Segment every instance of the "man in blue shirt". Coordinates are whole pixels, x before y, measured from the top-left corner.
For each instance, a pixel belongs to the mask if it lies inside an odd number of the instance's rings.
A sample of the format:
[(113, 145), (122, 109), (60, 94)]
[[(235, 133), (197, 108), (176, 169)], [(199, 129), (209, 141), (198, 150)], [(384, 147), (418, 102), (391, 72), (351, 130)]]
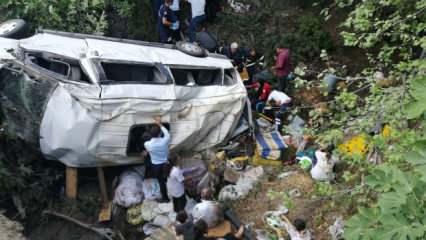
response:
[(162, 125), (161, 121), (161, 117), (155, 117), (155, 125), (149, 130), (152, 136), (151, 140), (147, 141), (144, 145), (147, 152), (149, 153), (152, 165), (151, 167), (152, 171), (152, 176), (159, 181), (162, 198), (163, 201), (167, 202), (169, 201), (166, 184), (167, 176), (165, 173), (165, 169), (168, 165), (168, 160), (170, 139), (170, 135), (167, 129)]
[(160, 8), (158, 11), (158, 23), (157, 27), (159, 32), (160, 38), (160, 42), (163, 43), (171, 43), (172, 40), (171, 35), (171, 30), (170, 28), (173, 24), (177, 20), (173, 12), (170, 8), (170, 7), (173, 2), (173, 0), (165, 0), (163, 6), (162, 4)]

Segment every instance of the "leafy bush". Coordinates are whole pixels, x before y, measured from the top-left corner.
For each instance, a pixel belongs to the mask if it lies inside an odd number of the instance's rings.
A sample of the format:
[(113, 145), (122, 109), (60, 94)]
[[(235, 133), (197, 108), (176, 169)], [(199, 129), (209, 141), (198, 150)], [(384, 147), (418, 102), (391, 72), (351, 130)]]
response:
[[(2, 199), (1, 204), (9, 203), (13, 199), (19, 199), (22, 204), (22, 209), (28, 214), (38, 211), (45, 207), (51, 198), (56, 198), (59, 192), (59, 188), (57, 183), (63, 180), (63, 173), (52, 166), (46, 167), (45, 161), (37, 149), (27, 144), (23, 141), (0, 134), (0, 199)], [(4, 205), (7, 208), (11, 206)]]
[(103, 34), (107, 26), (106, 16), (104, 11), (106, 3), (102, 0), (84, 0), (80, 1), (72, 0), (33, 0), (29, 1), (25, 0), (5, 0), (5, 2), (0, 5), (0, 12), (5, 12), (6, 14), (5, 18), (22, 18), (29, 22), (33, 28), (40, 27), (72, 32), (91, 33)]
[(321, 20), (318, 18), (310, 15), (306, 15), (299, 18), (296, 22), (296, 28), (294, 32), (287, 32), (283, 34), (281, 42), (282, 42), (284, 46), (289, 46), (293, 51), (296, 56), (301, 58), (305, 60), (314, 58), (319, 56), (322, 49), (328, 50), (332, 50), (333, 44), (330, 34), (324, 30)]

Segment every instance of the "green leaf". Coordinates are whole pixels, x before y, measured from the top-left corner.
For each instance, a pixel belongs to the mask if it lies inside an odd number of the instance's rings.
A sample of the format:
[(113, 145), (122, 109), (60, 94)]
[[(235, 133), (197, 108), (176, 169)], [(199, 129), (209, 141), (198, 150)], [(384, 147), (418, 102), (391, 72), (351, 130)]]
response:
[(423, 165), (415, 167), (415, 171), (421, 175), (421, 176), (420, 180), (426, 183), (426, 165)]
[(344, 238), (348, 240), (370, 239), (374, 239), (375, 229), (371, 227), (377, 220), (377, 213), (376, 209), (359, 208), (359, 212), (346, 221), (345, 225)]
[(416, 101), (412, 101), (414, 102), (410, 102), (405, 105), (405, 110), (408, 119), (414, 119), (420, 117), (426, 109), (426, 104), (425, 106), (424, 102)]
[(401, 206), (405, 204), (407, 200), (406, 197), (407, 195), (402, 193), (396, 192), (387, 192), (389, 193), (384, 193), (380, 195), (380, 197), (378, 201), (378, 205), (383, 213), (396, 213), (400, 211)]
[(426, 101), (426, 77), (422, 76), (424, 77), (419, 77), (412, 80), (411, 79), (410, 87), (411, 91), (410, 92), (413, 97), (417, 100), (421, 102), (422, 102)]
[(410, 151), (412, 152), (408, 152), (405, 157), (407, 162), (413, 164), (413, 165), (426, 164), (426, 157), (423, 155), (416, 151)]

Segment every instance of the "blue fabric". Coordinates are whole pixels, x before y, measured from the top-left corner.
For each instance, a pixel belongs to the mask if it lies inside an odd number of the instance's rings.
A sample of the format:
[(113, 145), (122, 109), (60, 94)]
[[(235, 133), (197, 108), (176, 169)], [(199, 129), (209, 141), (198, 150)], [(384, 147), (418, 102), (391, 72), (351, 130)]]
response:
[(190, 42), (195, 42), (196, 38), (196, 33), (198, 26), (202, 24), (205, 21), (206, 17), (205, 15), (201, 15), (191, 19), (189, 30), (189, 38)]
[(282, 139), (280, 135), (279, 136), (278, 132), (275, 131), (271, 133), (271, 135), (273, 139), (277, 145), (279, 149), (284, 149), (286, 148), (285, 144)]
[(166, 163), (168, 160), (169, 151), (170, 135), (168, 131), (165, 127), (161, 126), (161, 132), (162, 130), (164, 136), (162, 137), (157, 137), (153, 138), (149, 141), (145, 142), (145, 144), (144, 145), (150, 156), (152, 164), (155, 165)]
[(258, 101), (255, 106), (255, 108), (256, 112), (261, 113), (262, 113), (264, 108), (266, 104), (264, 101)]
[(153, 14), (155, 20), (158, 16), (158, 12), (161, 6), (164, 2), (164, 0), (153, 0), (153, 5), (152, 3), (153, 10)]
[(256, 139), (258, 143), (261, 147), (261, 155), (263, 158), (267, 158), (269, 156), (271, 149), (266, 142), (266, 141), (261, 133), (257, 133), (259, 134), (256, 134)]
[(275, 160), (280, 159), (282, 151), (286, 149), (288, 147), (287, 146), (280, 135), (278, 131), (273, 131), (271, 132), (257, 132), (256, 137), (257, 149), (261, 157), (265, 159), (270, 159)]

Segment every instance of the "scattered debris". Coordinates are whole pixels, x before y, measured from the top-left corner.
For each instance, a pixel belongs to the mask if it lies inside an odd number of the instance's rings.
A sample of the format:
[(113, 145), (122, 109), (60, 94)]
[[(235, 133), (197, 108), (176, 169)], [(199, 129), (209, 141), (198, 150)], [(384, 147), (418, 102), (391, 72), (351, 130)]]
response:
[(17, 222), (13, 221), (12, 221), (0, 213), (0, 240), (25, 240), (26, 238), (22, 235), (23, 228), (21, 224)]
[(232, 9), (235, 13), (247, 13), (250, 9), (251, 5), (240, 2), (233, 0), (228, 0), (228, 3)]
[(143, 189), (143, 180), (142, 176), (138, 173), (134, 171), (126, 171), (121, 174), (119, 184), (115, 191), (115, 194), (113, 202), (123, 207), (129, 207), (141, 203), (143, 200), (144, 194)]
[(295, 198), (293, 197), (298, 197), (302, 196), (302, 194), (300, 190), (296, 188), (291, 190), (288, 192), (288, 193), (290, 197)]
[(221, 189), (220, 193), (219, 194), (219, 200), (222, 201), (231, 200), (235, 200), (243, 198), (251, 191), (254, 186), (264, 174), (264, 171), (262, 167), (257, 167), (249, 170), (242, 174), (236, 183), (236, 185), (228, 185)]
[(284, 172), (280, 174), (276, 177), (278, 177), (278, 179), (282, 179), (288, 177), (297, 173), (296, 171), (287, 171), (289, 172)]
[(344, 222), (342, 217), (340, 216), (341, 217), (337, 217), (334, 223), (334, 224), (329, 227), (329, 231), (332, 240), (339, 240), (343, 239), (344, 227)]

